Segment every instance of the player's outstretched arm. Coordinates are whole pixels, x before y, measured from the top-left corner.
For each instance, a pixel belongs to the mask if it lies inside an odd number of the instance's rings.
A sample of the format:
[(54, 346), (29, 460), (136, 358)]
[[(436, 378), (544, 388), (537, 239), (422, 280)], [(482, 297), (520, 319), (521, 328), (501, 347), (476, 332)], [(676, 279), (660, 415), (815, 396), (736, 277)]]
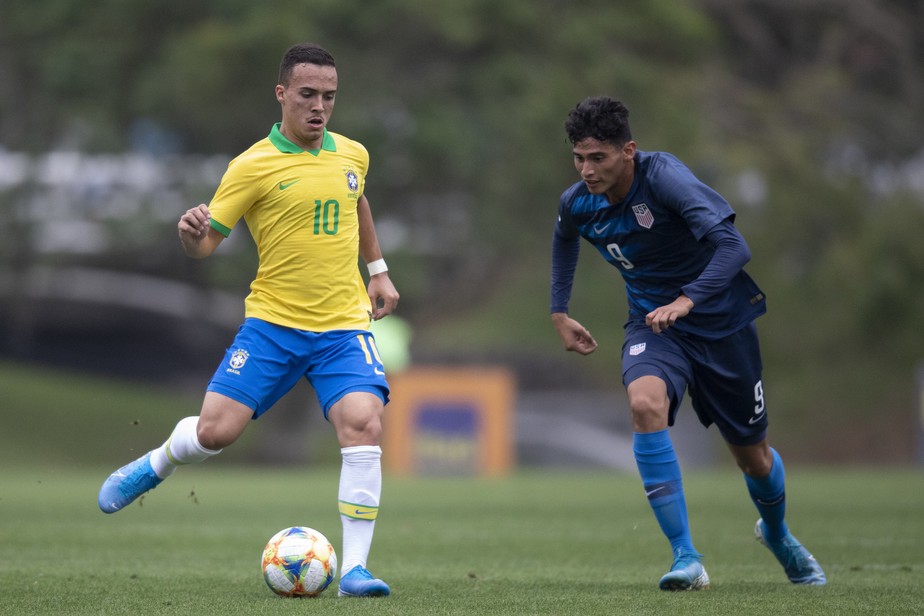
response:
[(597, 346), (596, 342), (587, 329), (584, 328), (580, 323), (573, 319), (566, 313), (559, 312), (551, 314), (552, 322), (562, 340), (564, 347), (567, 351), (574, 351), (583, 355), (588, 355), (596, 350)]
[(204, 258), (213, 253), (224, 237), (221, 233), (211, 228), (210, 223), (210, 215), (208, 207), (203, 203), (186, 211), (180, 218), (178, 225), (179, 238), (186, 254), (193, 258)]

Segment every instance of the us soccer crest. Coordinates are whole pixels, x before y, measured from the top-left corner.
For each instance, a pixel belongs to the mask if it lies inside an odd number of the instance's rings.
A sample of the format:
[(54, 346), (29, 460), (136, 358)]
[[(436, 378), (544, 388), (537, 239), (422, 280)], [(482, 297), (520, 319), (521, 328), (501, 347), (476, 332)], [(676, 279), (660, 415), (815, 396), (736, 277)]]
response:
[(638, 223), (643, 227), (647, 229), (651, 228), (654, 222), (654, 218), (646, 203), (636, 205), (632, 206), (632, 209)]
[(359, 186), (359, 182), (358, 177), (354, 170), (349, 169), (346, 173), (347, 184), (350, 192), (356, 192)]

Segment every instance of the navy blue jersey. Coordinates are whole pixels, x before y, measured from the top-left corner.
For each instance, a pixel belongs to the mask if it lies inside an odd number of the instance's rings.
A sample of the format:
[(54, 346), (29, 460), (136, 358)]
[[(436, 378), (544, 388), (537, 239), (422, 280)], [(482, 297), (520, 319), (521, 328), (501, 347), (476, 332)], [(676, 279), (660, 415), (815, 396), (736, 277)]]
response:
[[(669, 304), (680, 296), (684, 287), (695, 283), (716, 252), (715, 245), (703, 238), (724, 221), (733, 222), (735, 214), (728, 202), (715, 191), (697, 179), (683, 163), (669, 153), (637, 151), (635, 158), (635, 171), (632, 186), (622, 202), (611, 205), (605, 196), (590, 194), (583, 181), (577, 182), (562, 194), (555, 231), (556, 253), (575, 258), (580, 236), (591, 243), (607, 261), (619, 270), (625, 282), (630, 318), (642, 318), (656, 308)], [(765, 296), (747, 273), (739, 267), (725, 285), (707, 297), (694, 298), (694, 309), (673, 326), (679, 331), (711, 339), (719, 338), (737, 331), (766, 311)], [(566, 311), (571, 289), (571, 272), (553, 262), (553, 311)]]

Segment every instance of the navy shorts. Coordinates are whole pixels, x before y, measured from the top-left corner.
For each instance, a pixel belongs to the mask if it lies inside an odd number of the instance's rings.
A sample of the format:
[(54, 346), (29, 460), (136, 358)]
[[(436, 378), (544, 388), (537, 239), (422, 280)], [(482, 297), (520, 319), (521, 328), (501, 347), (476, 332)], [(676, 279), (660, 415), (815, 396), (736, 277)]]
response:
[(364, 330), (337, 330), (325, 332), (310, 332), (277, 325), (255, 318), (247, 318), (240, 327), (232, 345), (227, 350), (225, 356), (208, 385), (207, 390), (225, 395), (253, 409), (253, 419), (257, 418), (294, 387), (301, 377), (305, 377), (314, 389), (326, 417), (331, 406), (347, 393), (360, 391), (376, 394), (387, 404), (389, 392), (383, 365), (372, 334)]
[(717, 340), (708, 340), (683, 334), (673, 327), (656, 335), (643, 321), (632, 320), (626, 326), (626, 335), (622, 355), (623, 381), (625, 386), (641, 376), (657, 376), (666, 382), (670, 400), (669, 425), (673, 425), (677, 411), (686, 389), (689, 388), (692, 405), (701, 423), (705, 426), (715, 423), (726, 442), (735, 445), (750, 445), (762, 441), (766, 436), (768, 421), (761, 377), (762, 364), (756, 327), (753, 322), (736, 333)]

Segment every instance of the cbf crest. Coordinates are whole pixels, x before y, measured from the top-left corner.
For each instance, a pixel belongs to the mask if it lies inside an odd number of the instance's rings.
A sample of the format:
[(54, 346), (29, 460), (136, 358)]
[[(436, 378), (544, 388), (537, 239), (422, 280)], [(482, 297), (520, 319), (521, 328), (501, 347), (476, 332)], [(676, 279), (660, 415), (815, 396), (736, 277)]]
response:
[(348, 169), (345, 174), (349, 191), (353, 193), (357, 192), (359, 187), (359, 179), (357, 173), (352, 169)]
[(232, 354), (229, 361), (229, 367), (226, 371), (236, 374), (240, 374), (240, 371), (248, 360), (249, 354), (245, 349), (237, 349)]

